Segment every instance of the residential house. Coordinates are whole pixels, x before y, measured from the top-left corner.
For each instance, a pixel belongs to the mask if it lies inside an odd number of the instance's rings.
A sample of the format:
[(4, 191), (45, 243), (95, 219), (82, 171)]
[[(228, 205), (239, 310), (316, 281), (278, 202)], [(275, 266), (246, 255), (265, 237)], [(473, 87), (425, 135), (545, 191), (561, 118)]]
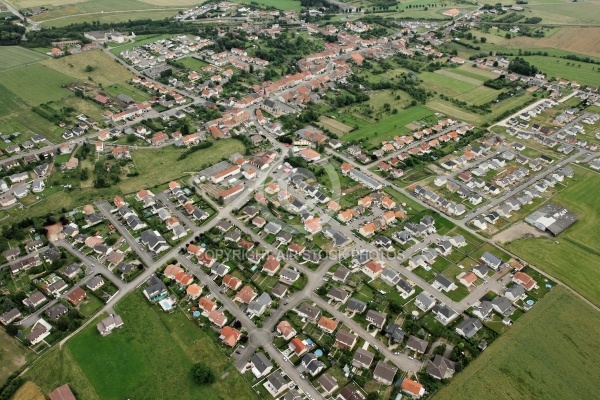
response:
[(391, 385), (394, 381), (398, 368), (388, 364), (388, 363), (381, 361), (380, 360), (377, 364), (373, 373), (373, 378), (377, 381), (385, 385)]
[(433, 361), (430, 361), (427, 367), (426, 372), (432, 377), (439, 380), (450, 379), (453, 375), (455, 371), (456, 365), (454, 362), (447, 359), (439, 355), (436, 355)]
[(360, 348), (356, 350), (356, 351), (353, 357), (352, 366), (356, 368), (362, 368), (369, 369), (374, 359), (375, 355), (367, 350)]

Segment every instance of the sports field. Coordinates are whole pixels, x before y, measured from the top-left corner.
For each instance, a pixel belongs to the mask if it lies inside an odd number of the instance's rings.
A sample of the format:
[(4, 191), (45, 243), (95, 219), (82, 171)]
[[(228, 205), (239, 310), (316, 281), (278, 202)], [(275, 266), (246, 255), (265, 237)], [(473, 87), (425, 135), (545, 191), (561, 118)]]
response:
[[(132, 73), (101, 50), (100, 49), (80, 53), (66, 57), (44, 61), (42, 64), (68, 75), (79, 81), (88, 81), (91, 77), (94, 82), (109, 86), (116, 83), (124, 82), (133, 78), (134, 74)], [(85, 72), (88, 66), (92, 67), (92, 72)]]
[(501, 336), (470, 365), (451, 380), (449, 385), (444, 387), (434, 396), (434, 400), (463, 400), (556, 399), (575, 400), (597, 398), (600, 388), (600, 344), (595, 333), (600, 331), (600, 314), (595, 310), (562, 287), (557, 286), (505, 333)]
[(48, 57), (40, 53), (17, 46), (2, 46), (0, 49), (0, 71), (18, 67), (47, 59)]
[[(169, 314), (160, 311), (157, 305), (149, 305), (138, 290), (128, 295), (116, 305), (115, 310), (124, 320), (124, 326), (106, 337), (101, 337), (97, 331), (95, 324), (91, 324), (73, 338), (60, 350), (53, 350), (32, 367), (26, 377), (32, 380), (46, 392), (68, 381), (80, 395), (81, 399), (119, 400), (126, 399), (199, 399), (212, 400), (237, 398), (244, 399), (256, 398), (251, 389), (209, 336), (179, 311)], [(216, 383), (210, 386), (201, 386), (194, 383), (190, 375), (191, 364), (201, 361), (211, 366), (218, 378)]]
[(0, 84), (3, 85), (17, 96), (31, 105), (37, 105), (51, 101), (59, 100), (71, 95), (70, 90), (61, 87), (64, 85), (75, 82), (75, 79), (58, 71), (40, 63), (28, 65), (15, 69), (0, 72)]
[(566, 188), (550, 200), (563, 205), (579, 217), (579, 221), (556, 238), (532, 238), (522, 239), (506, 244), (507, 248), (519, 256), (563, 281), (596, 305), (600, 305), (600, 251), (600, 215), (598, 209), (598, 202), (597, 191), (590, 188), (600, 188), (600, 175), (574, 165), (575, 176), (573, 182), (569, 182)]
[(209, 148), (196, 151), (183, 160), (176, 160), (185, 150), (175, 148), (171, 146), (159, 149), (142, 149), (132, 152), (133, 160), (140, 175), (136, 177), (126, 179), (119, 184), (120, 189), (125, 193), (129, 193), (171, 181), (199, 170), (205, 165), (214, 163), (236, 152), (244, 153), (244, 147), (240, 141), (233, 139), (217, 141)]

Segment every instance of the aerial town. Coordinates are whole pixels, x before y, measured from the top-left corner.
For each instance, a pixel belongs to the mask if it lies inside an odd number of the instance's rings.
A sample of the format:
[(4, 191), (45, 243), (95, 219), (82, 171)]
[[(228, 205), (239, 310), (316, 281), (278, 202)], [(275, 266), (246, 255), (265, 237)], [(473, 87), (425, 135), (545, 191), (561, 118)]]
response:
[[(0, 290), (0, 399), (255, 399), (312, 400), (595, 398), (598, 394), (600, 310), (599, 202), (600, 174), (600, 23), (589, 2), (541, 11), (535, 3), (447, 2), (352, 0), (173, 1), (141, 0), (129, 7), (107, 0), (69, 4), (53, 0), (1, 1), (0, 70)], [(575, 18), (588, 27), (572, 28)]]

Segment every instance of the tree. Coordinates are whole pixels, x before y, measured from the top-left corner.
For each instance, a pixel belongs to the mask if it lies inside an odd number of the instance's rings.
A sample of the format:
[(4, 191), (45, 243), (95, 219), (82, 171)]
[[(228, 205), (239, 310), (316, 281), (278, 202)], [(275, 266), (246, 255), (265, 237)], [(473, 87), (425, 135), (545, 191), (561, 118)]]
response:
[(367, 400), (379, 400), (380, 398), (379, 394), (376, 392), (371, 392), (367, 394), (366, 399)]
[(135, 134), (129, 134), (126, 139), (128, 143), (134, 143), (136, 141), (136, 137)]
[(15, 336), (17, 335), (19, 330), (17, 326), (12, 324), (11, 324), (6, 327), (6, 333), (11, 336)]
[(201, 385), (210, 385), (216, 381), (216, 377), (211, 369), (206, 364), (202, 363), (195, 363), (192, 367), (191, 371), (193, 380), (197, 383)]
[(87, 65), (84, 70), (84, 71), (89, 73), (90, 72), (94, 71), (96, 69), (93, 66), (89, 65)]

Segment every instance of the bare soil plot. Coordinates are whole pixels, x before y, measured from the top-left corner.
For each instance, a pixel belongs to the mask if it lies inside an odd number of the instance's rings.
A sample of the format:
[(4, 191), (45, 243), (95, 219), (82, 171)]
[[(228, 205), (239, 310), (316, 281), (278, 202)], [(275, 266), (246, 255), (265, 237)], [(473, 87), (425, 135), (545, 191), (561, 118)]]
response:
[(341, 122), (329, 117), (321, 116), (319, 119), (321, 125), (324, 129), (328, 129), (337, 135), (342, 136), (348, 133), (354, 129), (354, 128)]
[(493, 237), (493, 240), (502, 244), (523, 238), (536, 237), (548, 237), (550, 236), (542, 232), (528, 224), (524, 222), (520, 222), (513, 225), (507, 229), (499, 233)]

